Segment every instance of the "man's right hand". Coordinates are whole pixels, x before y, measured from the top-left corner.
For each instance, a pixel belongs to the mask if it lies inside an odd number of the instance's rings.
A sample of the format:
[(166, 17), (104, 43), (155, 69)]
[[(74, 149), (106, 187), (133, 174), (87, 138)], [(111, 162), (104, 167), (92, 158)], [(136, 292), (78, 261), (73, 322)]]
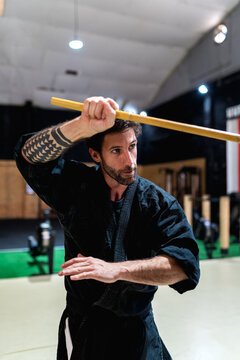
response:
[(90, 97), (84, 101), (83, 111), (81, 115), (79, 123), (83, 131), (86, 135), (86, 137), (90, 137), (100, 132), (106, 131), (108, 129), (114, 126), (116, 114), (116, 112), (119, 108), (117, 103), (113, 100), (109, 98), (97, 97)]
[(73, 142), (83, 139), (91, 137), (96, 134), (104, 131), (114, 126), (115, 123), (116, 111), (119, 107), (117, 103), (113, 99), (100, 97), (90, 97), (85, 100), (84, 103), (82, 114), (78, 117), (61, 125), (61, 130), (64, 135)]

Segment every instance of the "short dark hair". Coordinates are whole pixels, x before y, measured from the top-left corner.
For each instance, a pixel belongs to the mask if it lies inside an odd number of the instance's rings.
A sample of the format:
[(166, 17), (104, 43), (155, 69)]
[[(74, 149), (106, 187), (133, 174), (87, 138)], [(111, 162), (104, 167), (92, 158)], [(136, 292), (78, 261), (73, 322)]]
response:
[(134, 130), (135, 134), (136, 138), (137, 137), (141, 134), (142, 130), (142, 128), (140, 124), (136, 122), (131, 121), (127, 121), (119, 119), (115, 119), (115, 125), (111, 128), (103, 132), (97, 134), (87, 139), (86, 140), (87, 147), (92, 149), (101, 153), (101, 149), (103, 140), (105, 135), (111, 133), (120, 133), (125, 131), (131, 128)]

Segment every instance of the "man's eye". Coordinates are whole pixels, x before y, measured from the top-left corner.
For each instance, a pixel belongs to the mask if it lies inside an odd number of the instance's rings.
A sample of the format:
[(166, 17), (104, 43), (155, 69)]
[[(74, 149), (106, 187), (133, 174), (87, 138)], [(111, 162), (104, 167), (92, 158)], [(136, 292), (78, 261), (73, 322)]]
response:
[(116, 154), (120, 152), (120, 149), (114, 149), (113, 148), (112, 153)]
[(131, 144), (130, 147), (130, 149), (134, 149), (136, 146), (136, 144)]

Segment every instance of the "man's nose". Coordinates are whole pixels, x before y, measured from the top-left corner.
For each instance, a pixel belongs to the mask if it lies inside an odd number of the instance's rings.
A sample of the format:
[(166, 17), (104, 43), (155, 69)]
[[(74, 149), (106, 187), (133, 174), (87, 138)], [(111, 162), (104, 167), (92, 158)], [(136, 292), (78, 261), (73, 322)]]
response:
[(126, 151), (124, 155), (124, 161), (125, 165), (130, 166), (135, 165), (135, 159), (132, 153), (128, 151)]

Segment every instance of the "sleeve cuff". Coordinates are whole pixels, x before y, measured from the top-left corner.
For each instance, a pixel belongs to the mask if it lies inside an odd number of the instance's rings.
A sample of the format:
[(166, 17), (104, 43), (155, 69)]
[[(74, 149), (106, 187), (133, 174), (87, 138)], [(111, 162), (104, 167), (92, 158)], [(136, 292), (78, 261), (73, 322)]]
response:
[(193, 254), (189, 249), (174, 247), (176, 246), (172, 246), (165, 249), (163, 248), (159, 254), (157, 255), (165, 254), (170, 256), (176, 259), (183, 270), (188, 277), (188, 279), (179, 282), (169, 286), (180, 293), (181, 294), (187, 291), (194, 289), (197, 285), (199, 281), (200, 275), (199, 262), (198, 255), (196, 258)]

